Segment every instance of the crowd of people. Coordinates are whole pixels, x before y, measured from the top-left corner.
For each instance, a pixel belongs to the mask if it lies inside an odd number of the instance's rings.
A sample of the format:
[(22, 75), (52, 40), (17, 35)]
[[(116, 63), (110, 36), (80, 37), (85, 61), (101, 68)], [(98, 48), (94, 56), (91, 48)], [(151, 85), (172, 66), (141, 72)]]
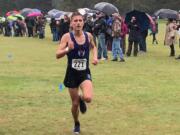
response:
[(15, 20), (10, 20), (6, 19), (5, 21), (1, 22), (0, 23), (0, 33), (7, 37), (21, 37), (25, 36), (30, 37), (34, 37), (38, 36), (41, 39), (45, 38), (45, 30), (46, 22), (46, 18), (42, 16), (39, 16), (35, 17), (28, 17), (24, 19), (20, 18), (20, 17)]
[[(108, 50), (112, 50), (112, 61), (118, 61), (118, 57), (121, 63), (125, 61), (124, 56), (130, 57), (132, 53), (134, 57), (138, 56), (138, 53), (145, 53), (147, 50), (147, 45), (146, 40), (148, 33), (148, 29), (142, 30), (138, 23), (136, 16), (132, 16), (131, 21), (125, 24), (124, 18), (117, 13), (110, 15), (106, 15), (101, 12), (97, 12), (94, 14), (86, 14), (83, 16), (85, 22), (83, 30), (92, 33), (94, 40), (97, 45), (98, 49), (98, 60), (108, 60)], [(9, 37), (13, 36), (17, 37), (22, 36), (33, 37), (37, 37), (37, 36), (41, 39), (45, 38), (45, 30), (47, 19), (43, 16), (38, 16), (36, 17), (28, 17), (24, 19), (19, 18), (14, 21), (10, 21), (6, 19), (6, 21), (0, 23), (0, 33), (3, 33), (4, 36), (9, 36)], [(70, 20), (69, 16), (65, 14), (61, 19), (51, 18), (49, 25), (51, 30), (52, 36), (52, 41), (59, 41), (64, 34), (72, 30), (70, 24)], [(180, 36), (179, 28), (180, 30), (180, 24), (178, 20), (169, 19), (167, 24), (167, 28), (164, 41), (164, 45), (169, 45), (171, 50), (170, 56), (175, 56), (175, 51), (174, 46), (178, 33)], [(150, 34), (152, 37), (152, 44), (158, 44), (158, 40), (156, 36), (158, 32), (158, 22), (156, 17), (152, 17), (154, 22), (154, 26), (149, 25)], [(174, 31), (169, 33), (174, 33), (173, 39), (169, 40), (168, 33), (172, 30)], [(128, 34), (128, 43), (126, 43), (126, 38)], [(180, 45), (180, 38), (179, 43)]]
[[(85, 22), (83, 30), (92, 33), (95, 41), (98, 47), (98, 59), (105, 60), (109, 59), (108, 58), (107, 51), (112, 49), (112, 57), (113, 57), (112, 61), (117, 61), (119, 57), (121, 63), (125, 61), (124, 56), (124, 55), (129, 56), (131, 56), (132, 47), (134, 46), (133, 55), (136, 57), (139, 51), (146, 52), (146, 43), (147, 31), (149, 30), (143, 31), (142, 32), (138, 25), (135, 17), (132, 17), (132, 21), (127, 24), (125, 22), (123, 17), (116, 13), (110, 16), (106, 15), (105, 14), (101, 12), (97, 12), (96, 14), (92, 15), (85, 15), (84, 18)], [(69, 25), (69, 21), (68, 16), (64, 16), (66, 18), (59, 20), (52, 19), (50, 25), (53, 36), (53, 41), (59, 41), (60, 38), (61, 40), (62, 35), (70, 30), (71, 30), (71, 26)], [(149, 28), (152, 30), (153, 40), (157, 42), (156, 35), (158, 31), (158, 25), (156, 20), (156, 27), (155, 29)], [(126, 47), (126, 35), (129, 34), (128, 39), (128, 47)]]
[[(142, 31), (138, 24), (138, 23), (135, 16), (132, 17), (130, 22), (127, 25), (124, 21), (124, 18), (117, 14), (116, 13), (110, 16), (108, 16), (100, 12), (95, 15), (91, 16), (89, 15), (85, 15), (84, 18), (85, 21), (84, 30), (85, 31), (92, 33), (94, 37), (94, 40), (97, 41), (98, 53), (98, 59), (105, 60), (109, 59), (108, 58), (107, 51), (110, 50), (112, 51), (112, 61), (117, 61), (119, 56), (120, 61), (124, 63), (124, 55), (128, 56), (127, 57), (131, 56), (132, 48), (133, 50), (133, 56), (138, 56), (138, 52), (142, 53), (147, 51), (147, 47), (146, 39), (148, 35), (148, 30), (149, 29), (145, 30)], [(152, 37), (152, 44), (158, 45), (158, 40), (156, 36), (158, 32), (158, 22), (156, 17), (152, 17), (154, 22), (154, 27), (153, 29), (151, 25), (149, 28), (150, 32), (150, 34)], [(172, 44), (175, 44), (176, 39), (179, 32), (180, 24), (178, 20), (170, 19), (168, 19), (168, 21), (167, 25), (168, 25), (170, 24), (168, 23), (173, 21), (175, 26), (173, 26), (174, 34), (175, 34), (173, 39), (174, 43)], [(61, 26), (61, 21), (56, 21), (56, 23), (54, 23), (56, 27), (55, 31), (59, 31), (59, 35), (56, 37), (60, 37), (57, 40), (61, 39), (61, 37), (64, 33), (63, 32), (63, 28), (66, 28), (65, 31), (66, 32), (72, 28), (64, 27), (63, 22)], [(174, 49), (174, 45), (170, 45), (171, 52), (170, 56), (175, 56)], [(126, 45), (126, 36), (128, 33), (128, 45)], [(64, 21), (67, 22), (65, 26), (69, 25), (69, 21)], [(167, 40), (167, 33), (166, 36), (165, 41), (168, 41)], [(165, 42), (165, 45), (169, 45), (167, 42)], [(70, 19), (66, 19), (64, 20), (68, 20)], [(57, 34), (52, 34), (55, 35)]]

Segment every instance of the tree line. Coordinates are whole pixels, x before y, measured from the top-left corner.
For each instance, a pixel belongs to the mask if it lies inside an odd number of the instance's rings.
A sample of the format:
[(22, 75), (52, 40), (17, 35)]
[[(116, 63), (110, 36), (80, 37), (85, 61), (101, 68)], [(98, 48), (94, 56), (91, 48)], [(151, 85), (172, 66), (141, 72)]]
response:
[[(47, 11), (53, 8), (66, 11), (73, 11), (78, 8), (84, 8), (82, 7), (92, 8), (93, 10), (94, 5), (99, 2), (102, 2), (102, 0), (0, 0), (0, 15), (5, 13), (8, 11), (16, 9), (18, 10), (24, 8), (37, 8), (42, 10), (46, 12)], [(170, 0), (172, 1), (166, 0), (104, 0), (104, 2), (108, 2), (114, 4), (119, 10), (121, 14), (124, 14), (129, 11), (133, 9), (135, 9), (147, 12), (151, 14), (152, 13), (159, 9), (164, 8), (169, 8), (175, 10), (180, 10), (179, 4), (180, 6), (180, 0)]]

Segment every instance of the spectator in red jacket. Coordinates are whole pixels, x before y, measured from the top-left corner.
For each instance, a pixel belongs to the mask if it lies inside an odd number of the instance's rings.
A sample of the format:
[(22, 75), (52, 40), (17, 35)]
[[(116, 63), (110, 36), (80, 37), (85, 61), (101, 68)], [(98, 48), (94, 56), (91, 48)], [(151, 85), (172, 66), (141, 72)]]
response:
[(121, 47), (124, 55), (126, 51), (126, 34), (128, 34), (128, 28), (124, 21), (124, 18), (120, 19), (122, 20), (121, 23), (121, 31), (120, 35), (121, 39)]

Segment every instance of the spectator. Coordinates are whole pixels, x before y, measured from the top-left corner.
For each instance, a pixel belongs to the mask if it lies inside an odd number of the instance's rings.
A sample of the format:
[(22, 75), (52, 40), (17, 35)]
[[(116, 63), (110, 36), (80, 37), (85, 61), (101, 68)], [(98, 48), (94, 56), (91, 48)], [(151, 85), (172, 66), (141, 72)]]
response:
[(53, 35), (53, 41), (58, 41), (58, 37), (56, 36), (58, 36), (56, 26), (56, 21), (53, 17), (51, 20), (50, 26), (52, 35)]
[(175, 55), (175, 50), (174, 46), (176, 41), (176, 30), (177, 28), (176, 21), (172, 19), (168, 19), (167, 25), (166, 26), (166, 30), (164, 42), (164, 45), (166, 45), (170, 47), (170, 57), (176, 56)]
[(39, 35), (39, 39), (41, 39), (45, 38), (45, 19), (44, 18), (40, 16), (40, 17), (37, 18), (37, 30)]
[(147, 45), (146, 40), (148, 33), (148, 29), (141, 31), (140, 35), (139, 46), (139, 51), (144, 52), (148, 51), (147, 50)]
[(155, 25), (154, 29), (151, 25), (151, 31), (150, 35), (154, 36), (153, 37), (152, 42), (153, 45), (154, 43), (158, 44), (157, 37), (156, 39), (156, 35), (158, 32), (158, 22), (156, 18), (154, 17), (153, 16), (153, 20), (155, 24)]
[(86, 19), (85, 20), (84, 29), (83, 27), (84, 31), (89, 32), (92, 34), (93, 33), (92, 28), (93, 30), (93, 25), (94, 25), (92, 20), (92, 16), (91, 15), (87, 15)]
[(98, 59), (101, 59), (103, 54), (103, 59), (101, 60), (106, 60), (108, 59), (107, 52), (107, 46), (105, 42), (106, 41), (105, 36), (106, 32), (106, 28), (105, 15), (103, 13), (99, 13), (97, 16), (97, 20), (96, 20), (94, 25), (94, 29), (97, 33), (98, 37)]
[(121, 27), (121, 19), (119, 15), (114, 15), (113, 19), (112, 30), (112, 35), (113, 39), (112, 46), (112, 51), (113, 57), (112, 61), (116, 61), (118, 60), (117, 58), (119, 53), (120, 58), (120, 62), (124, 62), (125, 60), (124, 61), (124, 56), (122, 50), (120, 46), (121, 38), (120, 39)]
[(126, 34), (128, 33), (128, 29), (126, 24), (125, 23), (123, 17), (121, 20), (121, 31), (120, 35), (121, 39), (121, 43), (120, 43), (123, 53), (124, 55), (126, 51)]
[(131, 56), (132, 47), (134, 44), (134, 56), (137, 56), (138, 52), (138, 46), (140, 35), (140, 29), (137, 22), (136, 17), (132, 16), (130, 23), (128, 25), (129, 34), (128, 43), (129, 41), (128, 45), (128, 49), (126, 54), (127, 56)]

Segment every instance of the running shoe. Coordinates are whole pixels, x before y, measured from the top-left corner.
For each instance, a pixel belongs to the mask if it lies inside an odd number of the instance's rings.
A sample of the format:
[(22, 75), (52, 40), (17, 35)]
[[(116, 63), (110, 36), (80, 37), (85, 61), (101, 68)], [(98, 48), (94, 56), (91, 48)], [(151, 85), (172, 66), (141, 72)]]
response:
[(80, 106), (80, 110), (83, 115), (86, 111), (87, 109), (85, 102), (82, 100), (81, 96), (79, 102)]
[(78, 122), (76, 122), (74, 126), (73, 132), (76, 134), (80, 134), (80, 123)]

